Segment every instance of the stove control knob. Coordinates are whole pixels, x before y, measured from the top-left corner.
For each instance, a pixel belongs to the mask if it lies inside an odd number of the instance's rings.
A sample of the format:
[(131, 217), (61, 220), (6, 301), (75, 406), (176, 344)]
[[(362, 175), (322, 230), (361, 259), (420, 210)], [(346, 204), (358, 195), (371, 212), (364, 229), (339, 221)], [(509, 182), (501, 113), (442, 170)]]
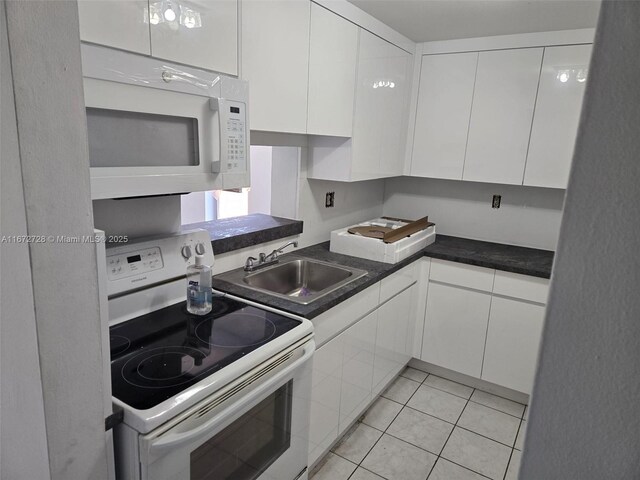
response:
[(187, 245), (185, 246), (183, 246), (181, 250), (181, 253), (184, 258), (188, 260), (192, 255), (191, 247)]
[(195, 245), (195, 250), (198, 255), (203, 255), (205, 252), (205, 248), (204, 244), (200, 243), (199, 243)]

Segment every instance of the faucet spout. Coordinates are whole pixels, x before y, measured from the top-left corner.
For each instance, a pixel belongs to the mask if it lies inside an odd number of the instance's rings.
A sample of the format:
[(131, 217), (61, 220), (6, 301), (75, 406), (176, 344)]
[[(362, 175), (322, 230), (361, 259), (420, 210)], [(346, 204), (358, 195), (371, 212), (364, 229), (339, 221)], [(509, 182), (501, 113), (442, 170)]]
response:
[(279, 262), (278, 256), (282, 253), (284, 249), (290, 246), (297, 247), (299, 243), (296, 241), (290, 241), (284, 245), (272, 251), (270, 254), (266, 255), (260, 252), (258, 262), (257, 264), (253, 263), (257, 260), (253, 257), (249, 257), (245, 264), (244, 271), (251, 272), (263, 267), (274, 264)]

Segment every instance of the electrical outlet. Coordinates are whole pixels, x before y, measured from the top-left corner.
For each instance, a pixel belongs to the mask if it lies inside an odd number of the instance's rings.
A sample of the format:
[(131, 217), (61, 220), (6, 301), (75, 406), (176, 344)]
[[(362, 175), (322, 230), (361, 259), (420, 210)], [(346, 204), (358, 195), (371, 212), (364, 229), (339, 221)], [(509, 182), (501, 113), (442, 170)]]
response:
[(501, 200), (501, 195), (493, 195), (492, 204), (491, 203), (492, 208), (496, 209), (500, 208)]
[(335, 192), (327, 192), (325, 198), (325, 208), (330, 208), (334, 207), (335, 197)]

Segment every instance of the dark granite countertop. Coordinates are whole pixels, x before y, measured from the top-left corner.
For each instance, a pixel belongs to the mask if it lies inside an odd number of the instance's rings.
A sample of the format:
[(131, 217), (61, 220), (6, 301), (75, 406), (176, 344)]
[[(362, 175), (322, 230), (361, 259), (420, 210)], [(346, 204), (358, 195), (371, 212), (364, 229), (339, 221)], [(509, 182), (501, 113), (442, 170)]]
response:
[(435, 242), (419, 252), (395, 264), (388, 264), (330, 252), (329, 241), (297, 250), (288, 255), (303, 256), (368, 271), (367, 275), (323, 297), (308, 305), (303, 305), (233, 284), (215, 277), (213, 279), (213, 288), (310, 319), (314, 318), (416, 260), (424, 256), (545, 278), (550, 278), (554, 252), (550, 251), (527, 248), (441, 235), (437, 235)]
[(424, 249), (424, 254), (430, 257), (505, 271), (543, 278), (550, 278), (554, 255), (553, 251), (543, 250), (462, 238), (437, 234), (435, 242)]
[(251, 214), (249, 215), (192, 224), (184, 225), (181, 230), (187, 230), (198, 228), (207, 230), (211, 237), (214, 254), (219, 254), (283, 238), (300, 234), (303, 230), (303, 221), (294, 220), (262, 214)]
[(217, 276), (213, 276), (213, 288), (281, 310), (311, 319), (317, 316), (380, 281), (385, 277), (409, 264), (424, 255), (422, 251), (396, 264), (387, 264), (356, 257), (329, 252), (329, 241), (312, 246), (299, 249), (281, 257), (294, 256), (302, 256), (340, 265), (366, 270), (367, 275), (324, 296), (307, 305), (301, 304), (250, 289), (222, 280)]

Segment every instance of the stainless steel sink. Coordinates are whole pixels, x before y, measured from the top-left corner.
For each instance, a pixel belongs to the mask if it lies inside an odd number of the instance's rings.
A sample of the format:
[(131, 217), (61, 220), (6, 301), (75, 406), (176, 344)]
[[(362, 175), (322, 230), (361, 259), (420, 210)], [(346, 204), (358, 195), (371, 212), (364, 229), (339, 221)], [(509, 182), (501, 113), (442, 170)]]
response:
[(327, 294), (332, 292), (366, 275), (367, 271), (338, 265), (302, 257), (286, 257), (280, 259), (278, 264), (253, 273), (247, 273), (243, 271), (235, 271), (216, 276), (219, 279), (245, 287), (303, 304), (308, 304)]

